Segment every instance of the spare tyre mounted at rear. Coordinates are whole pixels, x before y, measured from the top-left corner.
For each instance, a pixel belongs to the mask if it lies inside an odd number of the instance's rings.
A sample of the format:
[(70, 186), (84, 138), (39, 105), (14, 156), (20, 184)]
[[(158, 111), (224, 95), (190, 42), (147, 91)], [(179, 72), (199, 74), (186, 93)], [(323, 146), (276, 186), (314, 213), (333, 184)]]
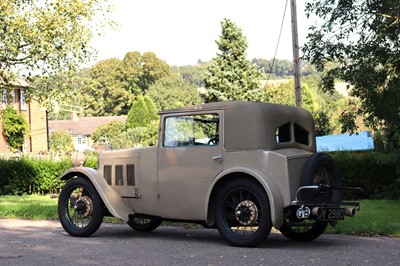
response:
[[(337, 220), (342, 220), (345, 215), (350, 216), (354, 216), (356, 209), (359, 206), (357, 202), (342, 202), (342, 197), (343, 191), (350, 190), (362, 190), (358, 188), (345, 188), (341, 187), (341, 179), (336, 165), (333, 159), (328, 154), (322, 153), (315, 153), (309, 157), (303, 167), (300, 187), (296, 193), (296, 198), (292, 206), (286, 209), (284, 222), (280, 230), (283, 235), (290, 239), (300, 241), (310, 241), (320, 236), (325, 230), (329, 222), (334, 226)], [(356, 208), (342, 208), (343, 205), (349, 205)]]

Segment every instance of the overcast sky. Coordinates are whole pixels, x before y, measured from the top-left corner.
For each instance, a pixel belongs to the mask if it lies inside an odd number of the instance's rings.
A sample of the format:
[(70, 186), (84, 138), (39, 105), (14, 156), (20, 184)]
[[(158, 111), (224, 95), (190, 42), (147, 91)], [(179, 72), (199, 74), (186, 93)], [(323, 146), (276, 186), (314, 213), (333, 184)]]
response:
[[(98, 60), (114, 57), (122, 59), (125, 54), (130, 51), (138, 51), (142, 53), (148, 51), (154, 52), (158, 57), (170, 65), (182, 66), (188, 64), (195, 65), (199, 59), (203, 61), (208, 61), (215, 57), (218, 50), (215, 40), (219, 39), (221, 32), (220, 22), (225, 18), (229, 18), (241, 29), (248, 42), (247, 56), (249, 60), (255, 58), (271, 59), (274, 55), (285, 6), (286, 0), (155, 0), (110, 0), (115, 6), (112, 17), (119, 25), (119, 29), (115, 31), (108, 31), (102, 38), (95, 38), (92, 44), (98, 51)], [(290, 0), (288, 1), (283, 30), (277, 55), (277, 59), (285, 59), (292, 60), (292, 52)], [(297, 8), (299, 39), (300, 45), (304, 43), (308, 28), (311, 23), (306, 17), (304, 11), (304, 0), (297, 0)]]

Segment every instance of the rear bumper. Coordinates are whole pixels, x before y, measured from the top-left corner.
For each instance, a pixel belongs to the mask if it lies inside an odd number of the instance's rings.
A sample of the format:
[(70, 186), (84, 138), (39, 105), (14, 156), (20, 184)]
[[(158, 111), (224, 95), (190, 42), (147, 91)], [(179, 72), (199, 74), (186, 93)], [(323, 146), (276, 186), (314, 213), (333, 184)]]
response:
[(358, 187), (330, 187), (321, 185), (319, 186), (304, 186), (299, 188), (296, 192), (296, 197), (294, 201), (292, 201), (292, 208), (296, 208), (296, 215), (297, 219), (302, 219), (311, 218), (320, 221), (329, 221), (342, 220), (346, 216), (353, 217), (360, 208), (358, 201), (343, 201), (342, 198), (344, 193), (357, 194), (363, 192), (363, 189)]

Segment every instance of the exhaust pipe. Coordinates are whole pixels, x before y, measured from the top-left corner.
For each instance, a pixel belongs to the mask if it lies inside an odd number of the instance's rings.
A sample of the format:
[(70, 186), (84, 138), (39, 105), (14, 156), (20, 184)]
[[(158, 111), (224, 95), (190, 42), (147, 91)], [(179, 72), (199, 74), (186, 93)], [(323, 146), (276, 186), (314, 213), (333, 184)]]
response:
[[(314, 207), (313, 209), (312, 207), (312, 215), (318, 217), (319, 217), (323, 216), (323, 208), (318, 207)], [(344, 214), (345, 216), (354, 217), (356, 213), (356, 208), (345, 208), (344, 210)]]
[(354, 217), (356, 213), (356, 208), (345, 208), (345, 213), (344, 213), (345, 215), (350, 217)]

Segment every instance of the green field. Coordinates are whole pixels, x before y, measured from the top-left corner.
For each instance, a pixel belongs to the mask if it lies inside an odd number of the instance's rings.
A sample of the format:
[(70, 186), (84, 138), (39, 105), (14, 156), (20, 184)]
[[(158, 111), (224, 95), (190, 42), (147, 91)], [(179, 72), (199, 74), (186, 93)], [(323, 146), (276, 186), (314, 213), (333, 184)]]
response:
[[(341, 234), (362, 235), (372, 236), (376, 235), (387, 236), (395, 236), (400, 237), (400, 201), (390, 200), (362, 200), (360, 203), (361, 210), (352, 218), (346, 217), (344, 221), (340, 221), (335, 228), (329, 226), (326, 232), (329, 233)], [(52, 198), (48, 195), (43, 196), (39, 195), (30, 195), (28, 196), (0, 196), (0, 218), (16, 218), (40, 220), (54, 220), (58, 219), (57, 212), (57, 198)], [(105, 220), (110, 222), (111, 219)]]

